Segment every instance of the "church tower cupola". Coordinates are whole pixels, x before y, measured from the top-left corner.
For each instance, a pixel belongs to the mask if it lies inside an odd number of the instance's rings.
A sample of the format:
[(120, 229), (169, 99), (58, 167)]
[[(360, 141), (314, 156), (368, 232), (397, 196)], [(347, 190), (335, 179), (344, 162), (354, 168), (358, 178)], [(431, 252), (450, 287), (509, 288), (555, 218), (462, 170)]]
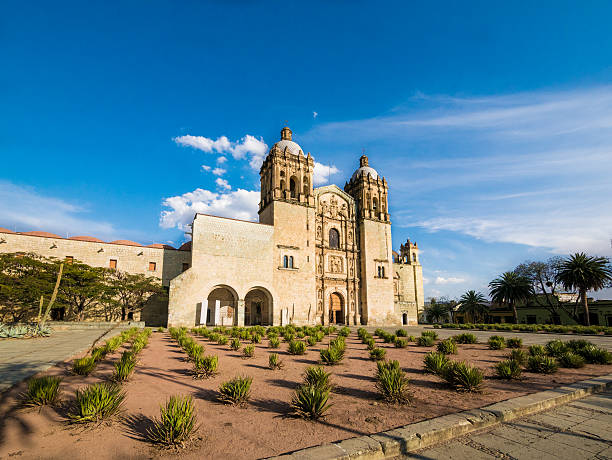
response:
[(385, 222), (389, 222), (388, 203), (388, 186), (385, 177), (381, 178), (376, 170), (369, 165), (369, 159), (364, 153), (360, 158), (360, 166), (353, 174), (350, 180), (345, 186), (345, 191), (351, 195), (356, 200), (357, 210), (357, 215), (363, 219), (370, 219)]
[(287, 126), (285, 126), (281, 131), (281, 140), (286, 140), (291, 141), (292, 139), (292, 133), (291, 129)]

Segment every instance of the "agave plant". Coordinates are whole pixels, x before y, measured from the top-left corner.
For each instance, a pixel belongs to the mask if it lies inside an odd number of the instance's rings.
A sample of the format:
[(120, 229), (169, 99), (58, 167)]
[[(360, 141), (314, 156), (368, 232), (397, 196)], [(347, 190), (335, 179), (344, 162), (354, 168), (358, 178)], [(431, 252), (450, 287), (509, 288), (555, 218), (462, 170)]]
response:
[(166, 445), (179, 445), (188, 440), (192, 433), (196, 428), (196, 416), (194, 404), (191, 396), (184, 397), (178, 396), (171, 396), (164, 406), (160, 407), (160, 418), (153, 421), (153, 426), (147, 430), (147, 434), (149, 439), (154, 442)]
[(444, 371), (443, 378), (451, 385), (458, 390), (462, 391), (471, 392), (480, 391), (484, 378), (483, 371), (464, 362), (449, 362)]
[(331, 345), (326, 349), (320, 349), (320, 358), (322, 363), (328, 365), (334, 365), (339, 364), (342, 360), (344, 356), (345, 351), (343, 347), (336, 345)]
[(59, 387), (62, 380), (60, 377), (50, 376), (43, 376), (41, 377), (33, 378), (29, 380), (27, 390), (23, 396), (26, 405), (38, 406), (47, 405), (52, 405), (58, 402), (59, 398)]
[(110, 417), (119, 411), (125, 399), (125, 393), (121, 391), (121, 387), (115, 384), (109, 383), (97, 383), (89, 386), (83, 389), (76, 390), (76, 403), (74, 412), (69, 415), (72, 421), (81, 423), (90, 422), (95, 422)]
[(212, 376), (217, 373), (218, 365), (218, 356), (214, 355), (207, 356), (199, 356), (194, 359), (193, 366), (194, 377), (199, 378), (208, 378)]
[(306, 351), (306, 347), (307, 349), (305, 342), (304, 342), (300, 340), (294, 340), (290, 342), (289, 343), (288, 352), (293, 355), (303, 355)]
[(328, 402), (331, 389), (318, 385), (304, 384), (297, 388), (292, 398), (291, 407), (296, 414), (304, 418), (315, 420), (320, 419), (331, 406)]
[(497, 374), (500, 378), (509, 380), (512, 379), (519, 379), (521, 375), (521, 366), (517, 361), (513, 360), (505, 360), (497, 363), (495, 366)]
[(323, 367), (319, 366), (311, 366), (306, 369), (305, 374), (304, 380), (307, 385), (320, 386), (326, 388), (331, 388), (330, 378), (331, 374), (326, 372)]
[(425, 355), (424, 360), (425, 371), (442, 377), (445, 370), (450, 361), (448, 357), (444, 353), (436, 352), (430, 352)]
[(75, 374), (82, 375), (89, 375), (94, 369), (96, 365), (96, 362), (94, 358), (90, 356), (86, 356), (86, 357), (75, 359), (73, 363), (72, 370)]
[(457, 354), (457, 344), (451, 339), (447, 339), (440, 341), (437, 345), (437, 351), (446, 355), (451, 354)]
[(136, 360), (135, 356), (132, 352), (124, 351), (120, 359), (114, 365), (115, 369), (113, 377), (113, 380), (120, 382), (127, 381), (129, 378), (136, 364)]
[(235, 405), (241, 405), (246, 403), (250, 396), (250, 389), (252, 381), (252, 377), (236, 377), (221, 384), (219, 388), (220, 400), (228, 404)]
[(269, 358), (269, 368), (273, 370), (282, 369), (283, 365), (282, 361), (279, 359), (279, 355), (276, 353), (270, 353)]
[(393, 364), (385, 366), (378, 366), (376, 387), (384, 400), (390, 403), (403, 404), (409, 402), (411, 398), (409, 390), (409, 380), (399, 366), (396, 360)]

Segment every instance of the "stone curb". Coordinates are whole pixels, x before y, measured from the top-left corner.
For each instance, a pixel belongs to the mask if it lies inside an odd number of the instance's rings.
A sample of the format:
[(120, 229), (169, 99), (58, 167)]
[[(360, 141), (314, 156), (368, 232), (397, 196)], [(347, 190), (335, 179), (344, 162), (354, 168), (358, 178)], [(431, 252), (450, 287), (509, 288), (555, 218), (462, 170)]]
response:
[(477, 430), (555, 407), (603, 390), (612, 386), (612, 374), (609, 374), (548, 390), (495, 403), (484, 407), (438, 417), (386, 431), (304, 449), (270, 458), (281, 460), (340, 460), (355, 459), (374, 460), (397, 457), (419, 449), (425, 448)]

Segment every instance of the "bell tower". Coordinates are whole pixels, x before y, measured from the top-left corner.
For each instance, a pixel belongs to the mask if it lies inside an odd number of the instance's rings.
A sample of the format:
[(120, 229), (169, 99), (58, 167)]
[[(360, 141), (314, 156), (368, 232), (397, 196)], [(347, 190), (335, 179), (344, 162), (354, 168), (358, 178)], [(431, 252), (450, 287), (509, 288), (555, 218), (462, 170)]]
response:
[(360, 283), (361, 313), (362, 323), (370, 325), (397, 324), (398, 320), (395, 311), (393, 293), (393, 264), (390, 216), (388, 210), (388, 184), (384, 177), (380, 177), (375, 169), (370, 166), (368, 157), (364, 154), (360, 158), (360, 165), (344, 188), (356, 201), (356, 215), (360, 256)]

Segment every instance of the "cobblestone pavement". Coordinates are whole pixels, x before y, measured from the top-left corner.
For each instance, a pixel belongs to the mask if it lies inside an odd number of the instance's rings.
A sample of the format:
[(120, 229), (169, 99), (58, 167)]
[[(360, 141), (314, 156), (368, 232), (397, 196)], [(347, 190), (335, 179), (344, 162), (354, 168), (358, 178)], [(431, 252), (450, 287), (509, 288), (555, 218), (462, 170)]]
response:
[(444, 444), (409, 454), (404, 459), (440, 460), (521, 459), (552, 460), (612, 459), (612, 389), (605, 391), (538, 414), (504, 423), (494, 428), (461, 437)]
[[(422, 330), (435, 330), (442, 339), (466, 332), (475, 334), (479, 341), (485, 343), (493, 335), (499, 335), (507, 338), (512, 337), (518, 337), (523, 339), (523, 345), (527, 346), (535, 344), (545, 344), (549, 341), (556, 339), (567, 341), (573, 339), (585, 339), (593, 343), (598, 346), (607, 348), (608, 350), (612, 350), (612, 336), (596, 335), (554, 334), (556, 333), (535, 333), (496, 331), (483, 331), (469, 330), (447, 329), (434, 329), (430, 326), (403, 326), (401, 328), (407, 331), (408, 335), (420, 336)], [(389, 332), (395, 332), (399, 327), (392, 328), (384, 327)], [(368, 327), (367, 329), (373, 331), (375, 328)]]
[(104, 329), (92, 328), (80, 330), (58, 330), (53, 332), (51, 336), (45, 338), (23, 339), (12, 339), (0, 340), (0, 392), (23, 380), (89, 348), (95, 340), (104, 335), (104, 339), (121, 332), (121, 329), (115, 329), (109, 333)]

